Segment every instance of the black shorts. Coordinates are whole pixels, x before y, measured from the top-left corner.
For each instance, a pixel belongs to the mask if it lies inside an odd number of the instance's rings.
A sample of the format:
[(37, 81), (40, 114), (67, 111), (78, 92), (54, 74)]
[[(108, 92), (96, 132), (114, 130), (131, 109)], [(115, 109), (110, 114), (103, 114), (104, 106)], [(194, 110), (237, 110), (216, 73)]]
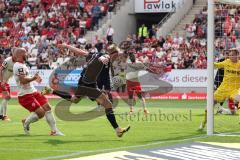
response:
[(98, 79), (97, 84), (98, 88), (102, 90), (103, 89), (109, 91), (111, 90), (110, 79)]
[(89, 83), (91, 84), (83, 82), (81, 78), (80, 79), (78, 83), (78, 86), (75, 91), (75, 96), (79, 98), (81, 97), (85, 97), (86, 96), (92, 100), (94, 100), (98, 98), (102, 93), (101, 90), (99, 90), (96, 83)]

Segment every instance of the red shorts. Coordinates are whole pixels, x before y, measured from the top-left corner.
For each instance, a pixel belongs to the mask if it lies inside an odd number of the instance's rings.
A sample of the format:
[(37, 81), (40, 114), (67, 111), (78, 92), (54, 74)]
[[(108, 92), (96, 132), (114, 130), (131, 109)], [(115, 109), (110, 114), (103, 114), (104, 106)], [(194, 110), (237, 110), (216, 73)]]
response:
[(127, 90), (129, 95), (132, 95), (134, 92), (134, 90), (136, 94), (138, 94), (142, 92), (142, 90), (140, 82), (136, 82), (127, 80), (126, 82), (127, 86)]
[(40, 107), (46, 104), (47, 102), (48, 104), (48, 99), (44, 96), (39, 93), (39, 92), (35, 92), (31, 94), (27, 94), (23, 96), (19, 96), (18, 99), (19, 103), (26, 109), (30, 112), (33, 112)]
[(3, 88), (1, 86), (0, 89), (0, 93), (4, 92), (5, 91), (9, 92), (10, 94), (10, 85), (6, 83), (5, 84)]

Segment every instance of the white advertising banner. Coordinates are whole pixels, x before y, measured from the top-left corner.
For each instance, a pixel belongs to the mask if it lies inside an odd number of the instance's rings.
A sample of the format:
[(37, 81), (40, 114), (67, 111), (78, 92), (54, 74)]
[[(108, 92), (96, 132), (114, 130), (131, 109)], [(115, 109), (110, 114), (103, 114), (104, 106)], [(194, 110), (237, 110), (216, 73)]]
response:
[(207, 87), (207, 70), (202, 70), (196, 69), (198, 70), (173, 70), (170, 72), (164, 75), (162, 79), (172, 84), (174, 88), (175, 87)]
[(174, 12), (179, 8), (181, 8), (186, 0), (135, 0), (135, 13), (153, 13), (170, 12)]
[[(161, 79), (170, 83), (175, 87), (207, 87), (207, 70), (203, 70), (199, 69), (190, 70), (186, 69), (188, 70), (172, 70), (172, 71), (165, 74)], [(49, 78), (53, 71), (51, 70), (31, 70), (29, 75), (33, 75), (37, 72), (39, 72), (39, 74), (42, 78), (43, 79), (42, 83), (39, 84), (35, 83), (35, 86), (44, 86), (49, 85)], [(68, 76), (63, 80), (62, 81), (67, 84), (73, 84), (73, 85), (77, 84), (81, 70), (75, 70), (68, 74)], [(16, 86), (16, 83), (14, 79), (12, 77), (9, 82), (10, 85), (12, 86)], [(58, 71), (58, 76), (60, 80), (61, 78), (63, 73), (64, 75), (64, 71)], [(143, 71), (142, 74), (147, 73)], [(141, 72), (140, 75), (138, 76), (141, 76)]]
[(161, 83), (161, 82), (157, 80), (161, 80), (165, 81), (169, 83), (174, 87), (192, 87), (190, 88), (199, 87), (207, 87), (207, 70), (194, 69), (196, 70), (172, 70), (171, 72), (167, 72), (166, 74), (161, 77), (159, 77), (157, 76), (152, 78), (151, 76), (143, 76), (148, 72), (144, 71), (139, 72), (139, 77), (143, 77), (141, 81), (141, 84), (152, 82), (152, 84), (157, 85), (159, 84), (157, 83)]

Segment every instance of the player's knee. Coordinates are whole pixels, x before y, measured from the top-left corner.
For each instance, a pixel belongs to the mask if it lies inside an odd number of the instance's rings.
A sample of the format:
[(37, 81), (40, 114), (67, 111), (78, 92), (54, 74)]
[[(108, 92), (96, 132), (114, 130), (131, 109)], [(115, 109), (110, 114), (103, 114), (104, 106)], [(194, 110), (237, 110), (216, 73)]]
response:
[(79, 101), (82, 99), (75, 96), (74, 95), (71, 99), (71, 102), (76, 104), (79, 103)]
[(105, 98), (106, 97), (104, 93), (103, 93), (95, 100), (99, 103), (102, 104)]
[(45, 110), (42, 108), (37, 108), (39, 109), (35, 110), (35, 112), (38, 116), (39, 119), (43, 118), (45, 115)]
[(97, 97), (97, 102), (101, 104), (104, 108), (112, 108), (112, 104), (111, 103), (107, 98), (105, 94), (101, 94), (99, 97), (98, 99)]
[(8, 95), (3, 98), (8, 101), (9, 99), (10, 101), (11, 97), (12, 96)]
[(10, 100), (11, 98), (10, 94), (5, 92), (5, 94), (3, 91), (3, 98), (6, 100)]
[(41, 107), (45, 110), (43, 111), (50, 111), (51, 109), (51, 108), (50, 104), (46, 103), (46, 104)]

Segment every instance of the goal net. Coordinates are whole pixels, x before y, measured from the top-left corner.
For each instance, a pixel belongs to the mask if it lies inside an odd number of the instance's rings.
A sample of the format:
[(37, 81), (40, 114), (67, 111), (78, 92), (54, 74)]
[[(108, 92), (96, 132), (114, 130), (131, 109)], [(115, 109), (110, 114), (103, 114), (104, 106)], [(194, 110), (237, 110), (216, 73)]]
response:
[[(207, 14), (208, 22), (208, 35), (207, 39), (208, 45), (208, 87), (207, 120), (207, 131), (208, 135), (216, 134), (219, 135), (240, 135), (240, 129), (238, 107), (239, 96), (240, 92), (238, 90), (240, 87), (240, 66), (238, 61), (240, 53), (240, 0), (209, 0), (208, 3), (208, 10)], [(214, 109), (211, 108), (215, 105)]]

